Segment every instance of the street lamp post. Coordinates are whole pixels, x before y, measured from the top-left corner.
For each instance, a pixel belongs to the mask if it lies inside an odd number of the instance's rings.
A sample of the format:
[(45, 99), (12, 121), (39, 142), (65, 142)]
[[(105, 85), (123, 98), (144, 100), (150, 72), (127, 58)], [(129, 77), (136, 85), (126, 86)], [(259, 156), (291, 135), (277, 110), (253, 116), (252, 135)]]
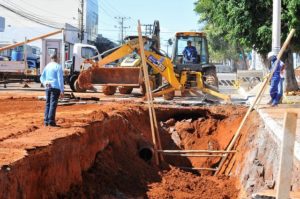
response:
[(275, 52), (277, 55), (279, 52), (280, 48), (281, 44), (280, 44), (281, 26), (281, 0), (273, 0), (273, 14), (272, 31), (272, 52)]

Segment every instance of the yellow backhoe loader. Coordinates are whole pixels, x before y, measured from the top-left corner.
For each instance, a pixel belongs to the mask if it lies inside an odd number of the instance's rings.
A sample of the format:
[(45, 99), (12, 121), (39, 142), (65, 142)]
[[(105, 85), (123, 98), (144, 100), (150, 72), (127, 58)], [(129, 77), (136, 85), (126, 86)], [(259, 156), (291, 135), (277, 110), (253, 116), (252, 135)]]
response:
[[(153, 91), (155, 96), (162, 96), (166, 99), (169, 100), (173, 99), (175, 91), (180, 91), (183, 95), (190, 92), (193, 93), (201, 92), (207, 94), (220, 98), (227, 101), (231, 101), (229, 96), (218, 92), (218, 79), (217, 79), (215, 66), (208, 63), (209, 59), (205, 34), (201, 32), (181, 32), (176, 34), (176, 39), (172, 59), (155, 48), (155, 42), (151, 39), (147, 37), (143, 37), (143, 41), (145, 45), (145, 53), (148, 69), (153, 76), (163, 76), (163, 85)], [(94, 84), (99, 84), (111, 89), (105, 90), (106, 94), (114, 93), (117, 86), (128, 87), (135, 87), (143, 85), (143, 75), (140, 67), (104, 67), (109, 63), (113, 62), (133, 53), (140, 55), (139, 43), (137, 38), (131, 38), (127, 43), (113, 50), (97, 63), (95, 63), (88, 70), (82, 71), (78, 78), (78, 86), (85, 89), (89, 89)], [(182, 52), (184, 49), (188, 40), (193, 43), (198, 52), (196, 61), (192, 63), (184, 62), (184, 57)], [(153, 86), (156, 82), (155, 79), (149, 78)]]

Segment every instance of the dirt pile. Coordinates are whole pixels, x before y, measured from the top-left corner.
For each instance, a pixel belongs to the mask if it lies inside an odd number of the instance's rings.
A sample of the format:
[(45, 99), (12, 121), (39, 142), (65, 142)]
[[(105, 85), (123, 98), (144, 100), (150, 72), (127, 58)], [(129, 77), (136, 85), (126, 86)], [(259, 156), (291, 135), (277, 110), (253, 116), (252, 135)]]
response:
[(150, 188), (147, 194), (149, 198), (157, 199), (166, 198), (180, 198), (199, 199), (197, 198), (206, 199), (229, 199), (237, 198), (238, 194), (238, 191), (235, 186), (235, 182), (233, 179), (229, 179), (229, 177), (224, 177), (202, 176), (198, 176), (189, 172), (185, 172), (176, 168), (172, 168), (172, 169), (168, 171), (164, 171), (162, 175), (162, 181), (159, 183), (154, 183), (149, 186)]
[[(242, 118), (243, 114), (240, 109), (236, 109), (239, 111), (233, 111), (231, 115), (208, 112), (204, 115), (197, 117), (192, 117), (187, 119), (177, 120), (173, 118), (161, 123), (164, 147), (166, 149), (181, 150), (195, 150), (199, 149), (204, 150), (225, 150), (237, 128)], [(177, 166), (190, 167), (194, 167), (211, 168), (216, 166), (220, 159), (220, 157), (211, 157), (207, 158), (193, 157), (183, 157), (185, 158), (170, 156), (172, 157), (166, 157), (167, 161), (172, 165)], [(212, 172), (201, 172), (208, 174)]]

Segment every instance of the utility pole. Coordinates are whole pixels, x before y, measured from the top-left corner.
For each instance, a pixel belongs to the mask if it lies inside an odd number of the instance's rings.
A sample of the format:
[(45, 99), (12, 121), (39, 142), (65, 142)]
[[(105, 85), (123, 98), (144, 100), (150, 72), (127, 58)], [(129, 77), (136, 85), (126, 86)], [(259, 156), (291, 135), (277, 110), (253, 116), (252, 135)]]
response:
[(78, 8), (78, 26), (79, 30), (78, 37), (81, 42), (82, 43), (84, 39), (84, 0), (80, 0), (80, 8)]
[(280, 49), (281, 44), (280, 40), (281, 30), (281, 0), (273, 0), (273, 14), (272, 31), (272, 52), (275, 52), (277, 55)]
[(153, 25), (151, 24), (144, 24), (141, 26), (145, 27), (145, 31), (144, 34), (147, 35), (152, 35), (153, 27)]
[(120, 44), (123, 44), (124, 42), (124, 33), (127, 28), (130, 28), (130, 26), (124, 26), (124, 21), (128, 19), (130, 19), (130, 17), (115, 17), (116, 20), (117, 18), (119, 25), (120, 26), (115, 26), (115, 28), (119, 28), (120, 30)]

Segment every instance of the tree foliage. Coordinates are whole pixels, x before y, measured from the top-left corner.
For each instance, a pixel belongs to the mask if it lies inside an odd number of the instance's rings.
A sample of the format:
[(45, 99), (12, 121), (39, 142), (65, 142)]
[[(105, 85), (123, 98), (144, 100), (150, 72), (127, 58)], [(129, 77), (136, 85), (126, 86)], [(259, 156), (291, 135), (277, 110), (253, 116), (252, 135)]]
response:
[[(200, 22), (205, 22), (208, 29), (212, 29), (219, 30), (219, 36), (223, 38), (227, 42), (233, 45), (240, 45), (241, 47), (254, 48), (261, 54), (266, 55), (271, 50), (272, 36), (272, 18), (273, 0), (198, 0), (195, 4), (195, 11), (200, 14)], [(300, 42), (295, 42), (300, 40), (300, 0), (282, 0), (281, 29), (282, 32), (281, 37), (283, 43), (291, 28), (296, 28), (296, 34), (291, 43), (289, 52), (300, 52)], [(285, 57), (291, 57), (290, 55)]]
[[(265, 54), (270, 51), (272, 39), (272, 10), (273, 0), (198, 0), (196, 3), (195, 11), (200, 14), (200, 21), (221, 29), (225, 34), (225, 40), (235, 43), (238, 43), (244, 46), (251, 48), (255, 45), (255, 48), (261, 53)], [(295, 28), (300, 31), (300, 0), (282, 0), (282, 38), (285, 39), (291, 28)], [(299, 46), (294, 41), (293, 48), (298, 50)], [(293, 41), (299, 40), (299, 34), (297, 34)]]

